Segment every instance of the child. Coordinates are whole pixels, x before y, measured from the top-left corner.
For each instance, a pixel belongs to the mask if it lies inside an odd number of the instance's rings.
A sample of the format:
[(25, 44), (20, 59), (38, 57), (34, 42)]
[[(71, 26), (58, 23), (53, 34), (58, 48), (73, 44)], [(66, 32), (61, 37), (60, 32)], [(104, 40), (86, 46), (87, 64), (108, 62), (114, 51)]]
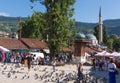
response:
[(55, 71), (56, 63), (55, 59), (52, 63), (53, 69), (53, 71)]

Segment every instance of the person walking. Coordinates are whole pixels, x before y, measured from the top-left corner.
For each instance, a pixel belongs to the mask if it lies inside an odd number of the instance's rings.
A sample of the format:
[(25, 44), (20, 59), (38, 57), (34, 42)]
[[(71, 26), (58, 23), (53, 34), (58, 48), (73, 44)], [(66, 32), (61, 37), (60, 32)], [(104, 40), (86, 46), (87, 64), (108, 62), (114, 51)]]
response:
[(28, 71), (30, 71), (31, 64), (32, 62), (32, 58), (30, 54), (28, 55), (27, 56), (27, 61)]
[(78, 78), (78, 80), (82, 80), (83, 79), (83, 75), (82, 70), (83, 72), (82, 63), (80, 61), (79, 64), (77, 66), (78, 74), (77, 72)]
[(96, 59), (93, 59), (92, 63), (93, 67), (94, 72), (96, 69)]
[(5, 62), (6, 56), (3, 52), (1, 56), (2, 56), (2, 61), (5, 65)]
[(53, 69), (53, 71), (55, 71), (56, 63), (55, 59), (52, 63)]
[(108, 65), (109, 77), (109, 83), (116, 83), (116, 78), (115, 74), (116, 66), (114, 62), (113, 63), (113, 59), (111, 59)]
[(103, 64), (104, 64), (102, 59), (100, 59), (99, 62), (99, 71), (103, 71)]
[(48, 65), (50, 58), (47, 54), (45, 61), (46, 61), (46, 65)]

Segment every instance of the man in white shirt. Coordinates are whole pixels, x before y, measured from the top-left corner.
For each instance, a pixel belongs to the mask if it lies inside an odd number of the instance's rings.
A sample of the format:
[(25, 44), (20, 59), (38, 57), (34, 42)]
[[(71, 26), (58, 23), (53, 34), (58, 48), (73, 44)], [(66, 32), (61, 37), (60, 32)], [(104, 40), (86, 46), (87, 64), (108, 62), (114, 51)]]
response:
[(109, 64), (108, 65), (109, 77), (109, 83), (116, 83), (116, 78), (115, 74), (116, 66), (112, 59), (111, 59)]

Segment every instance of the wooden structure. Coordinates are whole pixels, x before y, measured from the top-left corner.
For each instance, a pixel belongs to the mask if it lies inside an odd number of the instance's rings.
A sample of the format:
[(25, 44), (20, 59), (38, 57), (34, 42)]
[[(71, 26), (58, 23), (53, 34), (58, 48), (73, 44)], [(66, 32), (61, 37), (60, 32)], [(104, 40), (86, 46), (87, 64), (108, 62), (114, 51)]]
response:
[(75, 46), (74, 44), (75, 50), (74, 55), (80, 57), (80, 56), (84, 56), (84, 55), (86, 51), (85, 49), (90, 42), (89, 40), (83, 39), (76, 39), (75, 42)]

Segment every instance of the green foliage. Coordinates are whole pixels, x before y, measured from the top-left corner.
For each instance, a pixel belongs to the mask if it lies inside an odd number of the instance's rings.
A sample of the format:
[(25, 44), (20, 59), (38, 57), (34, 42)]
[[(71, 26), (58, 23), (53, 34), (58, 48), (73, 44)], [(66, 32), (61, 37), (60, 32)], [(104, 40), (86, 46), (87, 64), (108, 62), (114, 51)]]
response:
[[(106, 26), (108, 35), (110, 35), (115, 34), (120, 35), (120, 33), (118, 29), (120, 28), (120, 19), (116, 19), (112, 20), (105, 20), (103, 21), (103, 25), (105, 25)], [(96, 23), (92, 23), (80, 22), (76, 22), (76, 28), (78, 32), (80, 27), (82, 31), (86, 32), (86, 30), (91, 29), (89, 30), (94, 31), (94, 27), (98, 24)]]
[[(103, 44), (107, 44), (107, 39), (108, 37), (107, 30), (106, 26), (103, 26)], [(93, 33), (96, 37), (98, 41), (99, 38), (99, 25), (97, 25), (94, 27), (94, 31)]]
[(96, 25), (96, 23), (87, 23), (81, 22), (77, 22), (75, 23), (77, 32), (89, 33), (93, 33), (93, 29)]
[(115, 51), (120, 51), (120, 38), (119, 38), (115, 40), (114, 39), (113, 48)]
[[(10, 17), (0, 16), (0, 31), (3, 31), (1, 30), (8, 28), (13, 30), (10, 30), (10, 32), (17, 32), (19, 28), (18, 23), (19, 25), (18, 17)], [(108, 35), (110, 35), (115, 34), (120, 35), (119, 29), (120, 27), (120, 19), (117, 19), (113, 20), (107, 20), (103, 21), (103, 24), (106, 26)], [(93, 28), (95, 27), (97, 23), (89, 23), (81, 22), (77, 22), (75, 23), (77, 31), (80, 32), (87, 33), (91, 33), (95, 30)], [(26, 18), (27, 17), (22, 17), (22, 21), (24, 22)], [(41, 3), (42, 0), (37, 1)]]
[(62, 47), (66, 46), (67, 42), (67, 40), (71, 37), (72, 33), (72, 31), (71, 33), (73, 26), (74, 28), (73, 23), (73, 22), (70, 18), (73, 14), (73, 8), (71, 9), (70, 7), (74, 1), (75, 0), (64, 1), (66, 0), (60, 0), (62, 1), (57, 0), (52, 2), (47, 1), (49, 2), (45, 2), (45, 5), (47, 9), (47, 13), (46, 16), (48, 20), (47, 19), (48, 26), (47, 24), (48, 28), (48, 34), (49, 38), (48, 45), (50, 49), (53, 54), (57, 54), (57, 52), (59, 52)]
[(114, 39), (113, 40), (113, 49), (116, 51), (120, 51), (120, 39), (117, 35), (113, 34), (108, 38)]
[[(19, 28), (18, 23), (19, 25), (18, 21), (18, 17), (10, 17), (0, 16), (0, 31), (4, 31), (9, 33), (16, 32), (17, 32)], [(25, 18), (22, 18), (23, 22)]]
[[(67, 46), (67, 43), (68, 39), (74, 40), (73, 39), (73, 38), (75, 34), (75, 20), (70, 17), (72, 17), (74, 13), (74, 9), (73, 6), (75, 2), (75, 0), (37, 0), (38, 1), (40, 2), (45, 6), (46, 10), (45, 17), (44, 19), (46, 20), (45, 23), (46, 26), (45, 27), (46, 32), (48, 36), (48, 46), (50, 50), (52, 56), (53, 56), (59, 52), (62, 47)], [(32, 0), (32, 2), (36, 1), (36, 0)]]
[(44, 16), (44, 14), (39, 12), (34, 12), (32, 16), (27, 18), (26, 19), (24, 23), (22, 23), (23, 27), (22, 28), (22, 37), (27, 38), (35, 38), (43, 40), (46, 38), (45, 29), (44, 30), (45, 24), (45, 22), (43, 18)]
[(96, 37), (98, 41), (99, 38), (99, 34), (98, 36), (99, 29), (99, 25), (98, 25), (94, 27), (94, 32), (93, 33)]
[(113, 41), (115, 41), (111, 38), (110, 37), (107, 41), (107, 45), (109, 49), (113, 49)]
[(108, 38), (107, 29), (104, 25), (103, 28), (103, 42), (106, 46)]
[(108, 39), (107, 44), (109, 48), (114, 50), (115, 51), (120, 51), (120, 38), (116, 35), (115, 34), (111, 35)]
[(113, 34), (108, 38), (113, 38), (111, 39), (115, 40), (119, 37), (115, 34)]

